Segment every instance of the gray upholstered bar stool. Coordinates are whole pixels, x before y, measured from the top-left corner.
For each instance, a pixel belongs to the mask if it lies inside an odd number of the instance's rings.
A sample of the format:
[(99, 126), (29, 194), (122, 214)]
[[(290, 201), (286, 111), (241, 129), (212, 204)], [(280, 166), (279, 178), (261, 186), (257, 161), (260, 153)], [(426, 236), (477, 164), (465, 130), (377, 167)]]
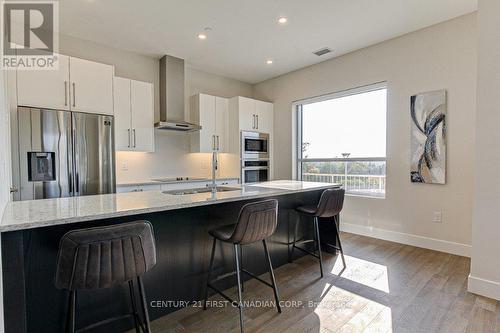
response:
[[(238, 287), (238, 300), (237, 307), (239, 308), (240, 324), (240, 329), (243, 333), (243, 314), (242, 293), (243, 285), (241, 279), (241, 273), (244, 273), (254, 278), (273, 289), (278, 312), (281, 313), (281, 308), (279, 302), (278, 290), (276, 284), (272, 265), (267, 246), (266, 239), (275, 233), (277, 222), (278, 204), (277, 200), (272, 199), (247, 204), (242, 207), (236, 224), (224, 226), (210, 231), (210, 235), (214, 238), (212, 248), (209, 271), (207, 281), (204, 304), (204, 309), (206, 309), (208, 296), (208, 288), (212, 289), (218, 293), (231, 303), (235, 302), (212, 284), (216, 282), (228, 277), (236, 274)], [(254, 243), (262, 240), (262, 242), (266, 259), (269, 269), (271, 284), (241, 267), (241, 246)], [(211, 279), (217, 240), (224, 242), (233, 244), (235, 257), (235, 271), (218, 277), (212, 280)]]
[[(66, 320), (66, 331), (70, 333), (89, 330), (96, 327), (129, 317), (134, 319), (136, 331), (151, 333), (144, 288), (141, 275), (151, 269), (156, 264), (156, 251), (152, 225), (147, 221), (137, 221), (117, 225), (76, 230), (71, 231), (65, 234), (60, 241), (55, 282), (56, 287), (70, 291), (68, 312)], [(132, 311), (131, 313), (104, 320), (76, 330), (76, 299), (78, 290), (87, 290), (113, 287), (128, 282), (130, 292)], [(136, 279), (140, 298), (142, 317), (138, 314), (134, 289)]]
[[(346, 266), (345, 260), (339, 233), (340, 213), (343, 207), (344, 198), (345, 194), (345, 190), (341, 188), (335, 189), (328, 189), (322, 192), (318, 205), (297, 207), (296, 211), (300, 214), (312, 217), (314, 226), (314, 240), (297, 240), (299, 221), (296, 221), (295, 227), (294, 238), (291, 253), (291, 260), (293, 260), (293, 253), (295, 248), (319, 259), (321, 276), (323, 278), (323, 270), (321, 248), (321, 244), (319, 230), (318, 218), (332, 218), (336, 231), (336, 238), (338, 246), (331, 244), (325, 244), (340, 251), (344, 269)], [(303, 248), (296, 245), (304, 244), (310, 242), (314, 242), (318, 251), (318, 255)]]

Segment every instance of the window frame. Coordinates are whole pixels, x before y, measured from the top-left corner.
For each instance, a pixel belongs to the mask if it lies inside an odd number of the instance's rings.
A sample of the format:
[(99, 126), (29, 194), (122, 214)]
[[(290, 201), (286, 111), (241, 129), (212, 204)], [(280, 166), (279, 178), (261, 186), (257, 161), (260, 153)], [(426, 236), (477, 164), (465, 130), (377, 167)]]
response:
[[(303, 121), (303, 106), (309, 104), (365, 93), (385, 89), (388, 91), (388, 85), (386, 81), (376, 83), (367, 85), (345, 90), (296, 101), (292, 102), (292, 108), (296, 116), (295, 118), (296, 126), (295, 130), (296, 136), (294, 152), (294, 169), (297, 180), (302, 180), (302, 163), (307, 162), (385, 162), (386, 168), (385, 176), (387, 180), (387, 126), (386, 129), (386, 156), (380, 157), (326, 158), (302, 158), (302, 139), (303, 129), (302, 125)], [(352, 193), (346, 191), (346, 195), (379, 199), (386, 199), (387, 187), (384, 187), (384, 196), (377, 196), (361, 193), (360, 194)], [(386, 125), (387, 123), (387, 106), (386, 108)]]

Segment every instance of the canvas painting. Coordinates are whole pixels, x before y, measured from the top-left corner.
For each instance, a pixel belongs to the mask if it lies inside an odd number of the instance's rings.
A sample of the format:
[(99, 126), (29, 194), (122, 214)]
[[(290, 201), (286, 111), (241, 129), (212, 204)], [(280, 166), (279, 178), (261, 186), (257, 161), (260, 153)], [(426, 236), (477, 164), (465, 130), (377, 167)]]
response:
[(445, 184), (446, 180), (446, 118), (447, 110), (446, 91), (442, 90), (419, 94), (411, 97), (410, 104), (410, 108), (412, 124), (411, 133), (411, 182), (420, 183), (441, 184)]

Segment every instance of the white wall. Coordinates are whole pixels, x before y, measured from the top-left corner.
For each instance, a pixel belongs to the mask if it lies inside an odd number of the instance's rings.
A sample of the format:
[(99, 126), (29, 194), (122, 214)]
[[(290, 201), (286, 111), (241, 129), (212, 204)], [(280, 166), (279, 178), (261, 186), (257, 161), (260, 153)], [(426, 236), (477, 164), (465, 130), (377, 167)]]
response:
[[(257, 84), (254, 88), (255, 97), (275, 102), (275, 177), (284, 179), (292, 177), (292, 151), (290, 147), (292, 129), (292, 102), (302, 99), (383, 81), (388, 82), (387, 147), (387, 194), (385, 200), (356, 197), (348, 197), (345, 206), (343, 223), (352, 230), (397, 240), (404, 238), (406, 242), (467, 255), (470, 251), (472, 206), (476, 72), (476, 14), (471, 14), (407, 35)], [(410, 128), (409, 99), (412, 94), (445, 88), (448, 92), (448, 165), (446, 186), (411, 184), (409, 180), (410, 160)], [(442, 210), (444, 222), (440, 224), (431, 222), (433, 211)]]
[(5, 86), (6, 79), (3, 71), (0, 71), (0, 186), (0, 216), (2, 215), (6, 204), (10, 199), (10, 193), (9, 191), (11, 183), (10, 168), (11, 168), (10, 161), (10, 120), (8, 109), (9, 111), (6, 92), (6, 84)]
[(475, 179), (474, 212), (472, 226), (472, 252), (471, 273), (469, 279), (469, 291), (495, 298), (500, 300), (500, 267), (498, 260), (500, 249), (499, 237), (500, 233), (500, 179), (499, 175), (500, 159), (499, 147), (500, 139), (500, 131), (497, 126), (500, 122), (500, 107), (498, 101), (500, 85), (500, 22), (498, 18), (500, 13), (500, 2), (496, 0), (479, 0), (478, 23), (479, 38), (478, 55), (477, 105), (476, 124), (475, 159)]
[[(190, 154), (189, 139), (186, 133), (179, 133), (160, 131), (155, 131), (155, 153), (117, 152), (117, 183), (123, 183), (146, 180), (151, 177), (185, 176), (195, 176), (202, 177), (210, 175), (210, 163), (211, 157), (207, 154)], [(155, 120), (159, 121), (159, 63), (158, 59), (113, 48), (68, 36), (60, 36), (60, 53), (108, 64), (115, 65), (115, 75), (143, 81), (152, 82), (155, 86)], [(187, 66), (186, 71), (186, 115), (189, 115), (189, 97), (197, 93), (205, 93), (225, 97), (231, 97), (239, 95), (252, 97), (252, 86), (246, 83), (201, 71)], [(221, 157), (220, 177), (233, 176), (239, 176), (237, 170), (225, 166), (234, 165), (234, 156), (225, 155)], [(127, 165), (128, 171), (123, 170), (123, 164)]]
[[(0, 70), (0, 217), (2, 216), (5, 208), (5, 206), (10, 199), (10, 193), (9, 191), (11, 183), (11, 179), (10, 170), (11, 166), (10, 157), (10, 134), (9, 111), (9, 106), (7, 100), (6, 78), (4, 76), (4, 72)], [(0, 275), (0, 333), (4, 332), (3, 322), (4, 323), (3, 317), (4, 315), (3, 308), (3, 291), (2, 276)], [(0, 271), (2, 273), (2, 264), (0, 259)], [(0, 241), (0, 257), (1, 259), (1, 239)]]

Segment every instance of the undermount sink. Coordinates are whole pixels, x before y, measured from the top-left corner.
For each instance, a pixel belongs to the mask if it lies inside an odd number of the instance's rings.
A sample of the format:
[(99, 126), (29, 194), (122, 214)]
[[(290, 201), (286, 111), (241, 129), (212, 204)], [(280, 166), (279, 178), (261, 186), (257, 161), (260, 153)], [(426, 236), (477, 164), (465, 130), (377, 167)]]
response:
[[(175, 190), (163, 191), (162, 193), (166, 194), (175, 195), (188, 195), (202, 193), (209, 193), (213, 191), (210, 187), (206, 187), (204, 188), (187, 189), (181, 190)], [(239, 188), (229, 187), (223, 186), (219, 186), (215, 188), (217, 192), (237, 191), (241, 189)]]

